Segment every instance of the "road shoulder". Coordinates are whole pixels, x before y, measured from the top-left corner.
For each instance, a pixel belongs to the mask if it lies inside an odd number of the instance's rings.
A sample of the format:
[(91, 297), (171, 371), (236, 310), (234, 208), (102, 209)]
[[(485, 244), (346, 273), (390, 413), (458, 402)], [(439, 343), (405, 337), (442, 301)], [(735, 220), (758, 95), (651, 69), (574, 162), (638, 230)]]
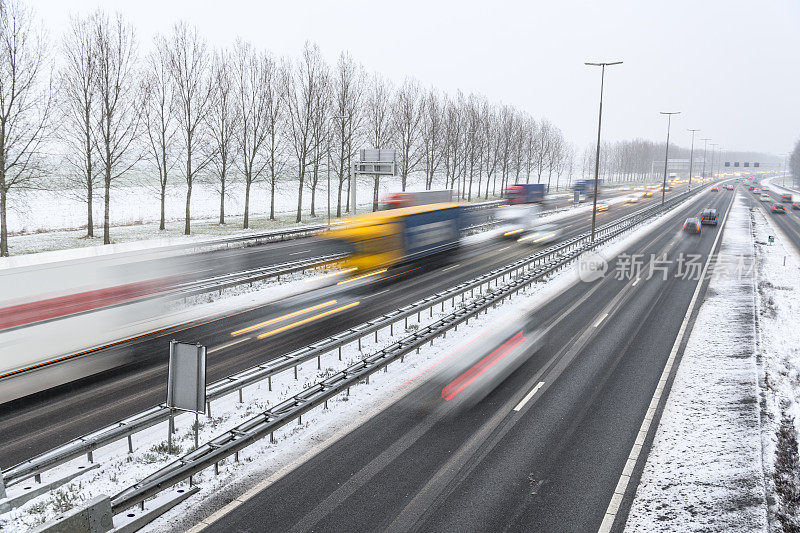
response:
[(758, 371), (755, 347), (756, 341), (753, 263), (754, 251), (748, 208), (739, 196), (731, 211), (714, 271), (702, 306), (699, 311), (668, 398), (627, 519), (626, 529), (633, 531), (697, 530), (710, 531), (754, 531), (767, 529), (767, 514), (761, 450)]

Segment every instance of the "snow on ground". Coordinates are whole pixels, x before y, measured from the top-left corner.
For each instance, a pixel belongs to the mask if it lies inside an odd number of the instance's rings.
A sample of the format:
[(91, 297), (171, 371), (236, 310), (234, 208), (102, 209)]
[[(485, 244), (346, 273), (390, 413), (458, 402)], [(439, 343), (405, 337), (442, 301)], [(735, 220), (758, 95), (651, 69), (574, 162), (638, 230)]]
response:
[[(276, 433), (276, 445), (265, 438), (241, 452), (239, 464), (229, 459), (222, 463), (219, 476), (215, 476), (212, 469), (196, 474), (194, 481), (202, 486), (201, 492), (148, 527), (147, 531), (184, 531), (206, 516), (211, 510), (220, 507), (260, 481), (283, 472), (365, 421), (375, 413), (414, 388), (419, 380), (398, 391), (398, 386), (418, 375), (501, 317), (507, 319), (510, 313), (521, 313), (542, 304), (578, 281), (577, 266), (560, 272), (546, 283), (537, 283), (505, 304), (471, 321), (468, 327), (462, 327), (415, 354), (409, 354), (403, 363), (392, 364), (388, 373), (377, 372), (370, 379), (370, 385), (354, 387), (350, 396), (340, 395), (329, 401), (329, 410), (315, 409), (304, 415), (302, 425), (290, 424)], [(176, 459), (166, 453), (166, 424), (161, 424), (133, 436), (135, 452), (127, 455), (127, 442), (123, 440), (95, 452), (94, 459), (99, 468), (0, 517), (0, 530), (20, 531), (54, 518), (58, 514), (100, 494), (111, 495)], [(362, 340), (362, 351), (354, 343), (344, 348), (340, 362), (336, 351), (322, 356), (319, 370), (315, 359), (299, 366), (299, 380), (295, 380), (291, 371), (273, 377), (273, 391), (268, 391), (266, 382), (244, 389), (244, 403), (239, 403), (235, 393), (212, 403), (212, 417), (201, 416), (199, 440), (204, 442), (368, 355), (400, 339), (401, 335), (442, 317), (441, 307), (437, 307), (432, 318), (423, 312), (421, 325), (411, 319), (407, 330), (396, 326), (394, 338), (382, 330), (377, 343), (371, 334)], [(630, 245), (652, 229), (659, 221), (654, 219), (606, 246), (602, 255), (609, 257)], [(177, 433), (174, 439), (183, 454), (193, 447), (192, 414), (182, 414), (176, 418)], [(45, 474), (44, 480), (68, 472), (85, 463), (82, 457)], [(258, 298), (260, 293), (239, 295), (231, 299)], [(230, 303), (210, 304), (227, 307)], [(445, 314), (453, 310), (445, 307)]]
[[(800, 348), (796, 341), (800, 326), (800, 255), (783, 234), (771, 221), (771, 216), (789, 216), (767, 214), (760, 208), (755, 208), (752, 213), (757, 263), (756, 279), (757, 285), (756, 299), (758, 308), (757, 322), (758, 340), (758, 350), (762, 363), (762, 379), (764, 383), (765, 424), (763, 441), (764, 459), (772, 494), (774, 490), (772, 479), (775, 468), (777, 434), (783, 412), (793, 419), (795, 429), (799, 428), (800, 418)], [(776, 511), (780, 503), (780, 497), (776, 495)], [(768, 243), (769, 236), (775, 237), (775, 243)], [(776, 521), (773, 526), (778, 529)]]
[(758, 372), (755, 350), (753, 252), (749, 212), (741, 197), (737, 196), (728, 220), (714, 274), (682, 358), (636, 493), (626, 525), (627, 531), (762, 531), (767, 529), (767, 513), (761, 453)]

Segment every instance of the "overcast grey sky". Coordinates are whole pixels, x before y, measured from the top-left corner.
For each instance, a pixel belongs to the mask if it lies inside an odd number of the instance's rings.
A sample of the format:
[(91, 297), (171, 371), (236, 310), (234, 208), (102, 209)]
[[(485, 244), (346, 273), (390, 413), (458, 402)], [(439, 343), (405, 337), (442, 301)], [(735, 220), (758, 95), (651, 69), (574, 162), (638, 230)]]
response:
[(624, 64), (607, 70), (604, 109), (604, 140), (640, 137), (663, 140), (667, 121), (658, 111), (682, 111), (673, 122), (673, 139), (684, 147), (690, 143), (687, 128), (697, 128), (727, 149), (764, 151), (776, 154), (789, 151), (800, 134), (800, 5), (797, 0), (732, 0), (472, 1), (405, 0), (385, 3), (353, 0), (293, 0), (250, 2), (235, 0), (29, 0), (54, 38), (60, 37), (71, 13), (86, 13), (100, 6), (109, 11), (121, 11), (136, 27), (142, 48), (149, 47), (154, 33), (167, 32), (177, 19), (189, 20), (215, 46), (230, 45), (238, 35), (278, 55), (297, 54), (306, 39), (316, 41), (331, 64), (344, 48), (369, 70), (381, 72), (397, 83), (409, 75), (452, 94), (457, 90), (482, 93), (494, 101), (510, 103), (557, 124), (570, 140), (582, 146), (595, 139), (600, 72), (583, 65), (584, 61), (623, 60)]

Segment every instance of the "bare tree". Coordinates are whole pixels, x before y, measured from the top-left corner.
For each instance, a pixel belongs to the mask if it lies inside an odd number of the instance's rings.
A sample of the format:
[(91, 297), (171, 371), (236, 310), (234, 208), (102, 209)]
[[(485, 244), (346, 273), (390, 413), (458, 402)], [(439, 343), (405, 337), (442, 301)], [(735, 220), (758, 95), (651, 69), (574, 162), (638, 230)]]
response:
[(60, 103), (65, 127), (60, 128), (59, 133), (65, 148), (64, 158), (70, 171), (67, 175), (67, 183), (70, 188), (75, 187), (79, 192), (78, 196), (87, 205), (87, 237), (94, 237), (93, 202), (99, 179), (98, 170), (95, 165), (95, 150), (93, 134), (95, 103), (95, 73), (97, 66), (95, 47), (95, 38), (89, 18), (72, 17), (67, 31), (62, 42), (63, 63), (59, 77), (60, 85)]
[(240, 40), (236, 42), (235, 55), (236, 82), (238, 112), (240, 117), (239, 136), (240, 163), (245, 181), (245, 191), (244, 228), (249, 228), (250, 193), (252, 185), (267, 174), (270, 188), (270, 220), (274, 219), (275, 207), (275, 190), (280, 163), (279, 158), (280, 148), (279, 128), (282, 117), (281, 90), (277, 67), (273, 58), (267, 54), (255, 52), (251, 44)]
[(239, 127), (239, 108), (236, 101), (236, 89), (232, 71), (230, 54), (223, 50), (215, 53), (212, 68), (212, 98), (209, 110), (209, 130), (212, 141), (212, 162), (215, 169), (220, 196), (219, 219), (219, 225), (225, 225), (225, 200), (227, 179), (234, 161), (235, 145), (235, 135)]
[(112, 183), (133, 167), (140, 157), (130, 153), (137, 136), (140, 122), (139, 102), (140, 98), (135, 81), (137, 57), (135, 34), (132, 26), (124, 21), (120, 13), (112, 18), (99, 10), (92, 18), (97, 56), (97, 68), (95, 74), (95, 83), (99, 109), (97, 115), (95, 141), (103, 173), (104, 193), (104, 244), (110, 244), (110, 196)]
[(320, 77), (320, 88), (316, 93), (314, 109), (312, 116), (312, 128), (311, 173), (306, 183), (311, 193), (310, 216), (316, 217), (316, 193), (320, 177), (320, 167), (323, 161), (327, 156), (330, 149), (329, 137), (331, 133), (329, 118), (329, 109), (331, 105), (331, 91), (328, 68), (325, 64)]
[[(375, 74), (368, 89), (367, 100), (366, 135), (369, 143), (374, 148), (385, 148), (391, 138), (391, 100), (392, 88), (388, 81), (379, 74)], [(380, 181), (380, 176), (376, 174), (373, 178), (373, 210), (377, 210)]]
[(42, 80), (46, 50), (43, 32), (35, 28), (31, 10), (16, 0), (11, 0), (0, 5), (0, 256), (9, 256), (6, 212), (8, 195), (14, 190), (22, 190), (36, 187), (44, 172), (44, 145), (50, 133), (48, 129), (53, 100), (52, 86)]
[(344, 184), (348, 182), (346, 208), (349, 212), (349, 180), (352, 170), (352, 162), (355, 156), (355, 137), (361, 129), (364, 116), (361, 110), (363, 99), (363, 87), (364, 75), (363, 68), (355, 62), (349, 53), (342, 52), (337, 63), (336, 70), (332, 80), (333, 99), (332, 108), (332, 142), (335, 146), (336, 158), (331, 155), (333, 167), (336, 173), (338, 183), (336, 216), (340, 217), (342, 213), (342, 196)]
[(800, 186), (800, 140), (796, 142), (793, 150), (790, 155), (790, 165), (791, 173), (793, 177), (793, 181), (795, 186)]
[(159, 182), (160, 216), (159, 230), (165, 230), (165, 204), (169, 173), (176, 162), (174, 146), (177, 130), (174, 118), (175, 92), (170, 73), (169, 52), (168, 44), (164, 36), (156, 36), (154, 46), (146, 61), (146, 70), (143, 74), (143, 100), (142, 112), (147, 148), (158, 173)]
[(395, 143), (399, 150), (398, 169), (401, 181), (401, 190), (405, 192), (409, 173), (415, 170), (419, 164), (422, 156), (417, 152), (417, 139), (419, 132), (423, 109), (422, 93), (417, 82), (413, 80), (408, 80), (399, 88), (394, 97), (390, 114), (392, 133)]
[(186, 22), (180, 22), (174, 26), (170, 46), (170, 73), (177, 93), (175, 111), (182, 138), (185, 161), (183, 172), (187, 187), (184, 234), (189, 235), (191, 231), (191, 197), (194, 180), (209, 164), (213, 155), (211, 150), (206, 118), (212, 100), (213, 88), (208, 74), (210, 58), (205, 41), (199, 37), (196, 28), (190, 28)]
[(444, 126), (444, 112), (441, 98), (436, 91), (432, 90), (423, 97), (421, 126), (420, 133), (420, 140), (423, 162), (425, 169), (425, 190), (431, 190), (435, 173), (440, 169), (443, 152), (441, 148)]
[(314, 145), (314, 120), (319, 100), (319, 92), (323, 90), (326, 67), (321, 57), (318, 46), (307, 42), (297, 66), (296, 73), (292, 63), (287, 62), (282, 69), (283, 86), (285, 106), (288, 117), (288, 136), (293, 155), (297, 162), (298, 190), (298, 198), (296, 222), (302, 221), (302, 202), (305, 177)]

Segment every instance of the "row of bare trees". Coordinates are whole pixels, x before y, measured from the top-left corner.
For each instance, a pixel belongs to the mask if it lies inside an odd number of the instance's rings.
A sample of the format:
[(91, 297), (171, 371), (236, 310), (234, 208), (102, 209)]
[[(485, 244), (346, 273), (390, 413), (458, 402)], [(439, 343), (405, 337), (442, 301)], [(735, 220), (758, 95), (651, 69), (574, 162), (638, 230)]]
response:
[[(276, 198), (281, 184), (295, 187), (297, 204), (296, 219), (300, 223), (306, 204), (316, 217), (320, 192), (326, 173), (332, 173), (336, 217), (350, 211), (351, 170), (360, 147), (395, 148), (398, 154), (398, 188), (405, 190), (416, 179), (427, 188), (452, 187), (466, 200), (498, 194), (511, 182), (556, 182), (562, 174), (572, 175), (575, 152), (556, 126), (510, 106), (493, 104), (479, 94), (449, 96), (409, 78), (398, 87), (379, 74), (370, 74), (346, 52), (332, 66), (325, 62), (317, 45), (308, 42), (297, 58), (277, 58), (239, 39), (231, 49), (215, 49), (189, 24), (177, 22), (168, 35), (158, 35), (143, 53), (134, 28), (119, 14), (112, 16), (100, 10), (87, 16), (72, 16), (67, 33), (50, 44), (30, 8), (20, 0), (0, 0), (0, 53), (0, 255), (8, 255), (6, 208), (8, 195), (21, 189), (56, 188), (85, 202), (87, 235), (94, 236), (96, 203), (103, 203), (103, 243), (110, 243), (111, 200), (120, 181), (134, 173), (147, 176), (160, 201), (160, 229), (165, 229), (167, 189), (181, 180), (186, 191), (184, 233), (190, 234), (192, 189), (200, 181), (213, 183), (219, 194), (219, 223), (225, 224), (225, 200), (233, 182), (244, 185), (244, 228), (251, 225), (251, 193), (255, 184), (264, 183), (270, 193), (269, 218), (276, 217)], [(373, 176), (373, 200), (377, 202), (381, 176)]]

